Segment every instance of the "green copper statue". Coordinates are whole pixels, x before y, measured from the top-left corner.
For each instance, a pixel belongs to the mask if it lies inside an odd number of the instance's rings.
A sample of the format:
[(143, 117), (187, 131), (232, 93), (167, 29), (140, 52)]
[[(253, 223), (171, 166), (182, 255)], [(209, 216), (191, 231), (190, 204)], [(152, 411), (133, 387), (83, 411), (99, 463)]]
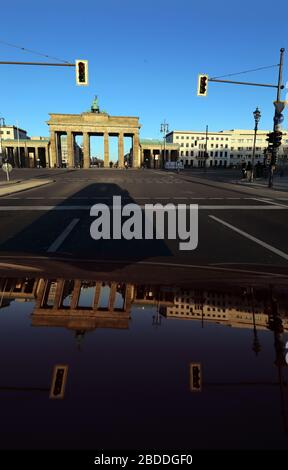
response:
[(91, 106), (91, 112), (94, 113), (100, 113), (100, 107), (99, 109), (98, 98), (96, 94), (95, 96)]

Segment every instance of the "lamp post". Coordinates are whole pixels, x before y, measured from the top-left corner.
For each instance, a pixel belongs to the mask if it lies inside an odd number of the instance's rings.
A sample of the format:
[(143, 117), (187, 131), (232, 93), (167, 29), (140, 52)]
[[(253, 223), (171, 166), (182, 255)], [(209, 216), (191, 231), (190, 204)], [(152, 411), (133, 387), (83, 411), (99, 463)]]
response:
[[(0, 117), (0, 164), (1, 164), (3, 160), (2, 143), (2, 127), (5, 127), (5, 119), (2, 117)], [(1, 123), (2, 120), (2, 125)]]
[(255, 157), (255, 153), (256, 137), (258, 128), (258, 124), (260, 120), (261, 115), (260, 111), (257, 106), (256, 109), (253, 113), (255, 122), (254, 133), (253, 153), (252, 156), (252, 168), (250, 180), (252, 183), (254, 179), (254, 173)]
[(165, 166), (166, 149), (166, 135), (169, 131), (169, 126), (165, 119), (163, 123), (161, 123), (160, 131), (163, 135), (164, 153), (163, 157), (164, 163)]

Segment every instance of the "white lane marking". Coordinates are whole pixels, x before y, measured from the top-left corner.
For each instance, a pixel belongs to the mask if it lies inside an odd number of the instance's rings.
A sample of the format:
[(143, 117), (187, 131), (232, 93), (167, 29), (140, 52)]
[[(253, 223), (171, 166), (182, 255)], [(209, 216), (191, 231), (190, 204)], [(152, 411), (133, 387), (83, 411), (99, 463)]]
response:
[[(14, 206), (0, 206), (0, 211), (7, 211), (5, 212), (14, 211), (51, 211), (53, 210), (58, 211), (81, 210), (90, 210), (92, 206), (91, 205), (76, 205), (62, 204), (60, 205), (44, 205), (34, 205), (26, 206), (22, 205)], [(288, 209), (288, 206), (276, 205), (249, 205), (211, 205), (198, 205), (198, 210), (283, 210)], [(139, 207), (143, 209), (145, 208), (145, 204), (139, 204)], [(115, 207), (111, 204), (107, 204), (107, 207), (111, 208)], [(148, 199), (153, 203), (153, 197)], [(137, 203), (137, 199), (135, 199), (133, 203)]]
[(271, 200), (267, 199), (266, 200), (264, 199), (254, 198), (254, 200), (262, 202), (266, 202), (268, 204), (284, 207), (288, 208), (288, 205), (286, 204), (275, 202)]
[(79, 221), (80, 219), (75, 217), (65, 229), (56, 239), (50, 246), (47, 250), (47, 252), (51, 253), (52, 252), (56, 252), (57, 250), (68, 236)]
[(283, 258), (283, 259), (288, 260), (288, 254), (280, 250), (265, 242), (234, 226), (212, 215), (208, 216), (217, 222), (227, 227), (246, 238), (252, 241)]

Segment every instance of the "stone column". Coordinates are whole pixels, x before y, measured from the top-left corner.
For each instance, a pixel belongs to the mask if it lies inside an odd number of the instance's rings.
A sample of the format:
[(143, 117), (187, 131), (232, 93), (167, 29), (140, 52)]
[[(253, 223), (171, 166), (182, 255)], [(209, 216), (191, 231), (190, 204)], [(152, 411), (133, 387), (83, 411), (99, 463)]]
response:
[(50, 136), (50, 167), (53, 168), (55, 164), (56, 166), (57, 164), (57, 142), (56, 133), (55, 131), (51, 131)]
[(168, 162), (171, 162), (171, 151), (169, 148), (168, 153)]
[(100, 282), (96, 282), (95, 291), (95, 293), (93, 303), (93, 310), (97, 310), (98, 308), (100, 298), (101, 290), (102, 283)]
[(139, 158), (139, 137), (138, 132), (137, 134), (133, 134), (133, 168), (138, 168), (140, 167)]
[(83, 132), (83, 167), (86, 169), (90, 167), (90, 140), (89, 135), (86, 131), (84, 134)]
[(47, 288), (47, 283), (48, 281), (41, 278), (39, 282), (37, 291), (36, 296), (35, 309), (38, 309), (42, 307), (44, 302), (45, 293)]
[(108, 168), (109, 166), (109, 136), (108, 132), (105, 132), (104, 135), (104, 167)]
[[(24, 152), (24, 167), (26, 168), (30, 168), (30, 157), (29, 159), (28, 149), (25, 143)], [(22, 165), (21, 157), (20, 156), (21, 167)], [(33, 164), (31, 167), (33, 168), (34, 166)], [(20, 154), (21, 155), (21, 151)]]
[(56, 291), (55, 295), (54, 302), (52, 309), (55, 310), (59, 309), (61, 306), (63, 293), (64, 285), (64, 279), (57, 279), (57, 284)]
[(119, 133), (118, 138), (118, 164), (119, 168), (123, 168), (124, 166), (124, 142), (123, 133)]
[(114, 310), (114, 306), (116, 297), (116, 293), (117, 285), (114, 281), (111, 285), (110, 289), (110, 293), (109, 300), (108, 309), (110, 312)]
[(82, 281), (80, 280), (75, 280), (74, 282), (74, 286), (72, 294), (72, 297), (70, 305), (70, 309), (73, 310), (77, 309), (80, 296)]
[(75, 162), (74, 158), (74, 137), (71, 131), (67, 131), (67, 159), (68, 167), (74, 167)]

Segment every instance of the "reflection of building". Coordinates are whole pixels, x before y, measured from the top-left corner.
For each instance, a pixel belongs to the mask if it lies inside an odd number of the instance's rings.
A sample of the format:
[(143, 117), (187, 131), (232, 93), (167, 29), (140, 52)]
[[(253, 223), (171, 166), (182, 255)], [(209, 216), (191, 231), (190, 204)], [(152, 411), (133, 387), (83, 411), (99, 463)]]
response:
[(66, 279), (0, 278), (0, 300), (6, 299), (10, 301), (16, 299), (22, 299), (28, 301), (36, 300), (35, 306), (32, 316), (32, 325), (61, 326), (72, 328), (91, 329), (101, 326), (120, 328), (128, 326), (132, 305), (155, 306), (161, 315), (169, 319), (174, 318), (189, 320), (204, 320), (208, 322), (215, 322), (234, 327), (265, 329), (271, 329), (271, 310), (277, 310), (277, 314), (281, 320), (284, 331), (288, 331), (288, 305), (286, 292), (280, 290), (275, 293), (272, 302), (270, 291), (263, 289), (245, 290), (238, 288), (233, 288), (227, 291), (223, 288), (203, 289), (172, 287), (163, 285), (104, 282), (96, 280)]
[(38, 285), (39, 281), (38, 279), (20, 278), (0, 278), (0, 299), (6, 298), (11, 300), (16, 299), (23, 299), (27, 301), (33, 301), (37, 293)]
[(83, 331), (90, 330), (101, 327), (110, 328), (128, 328), (133, 291), (133, 286), (129, 284), (105, 283), (100, 282), (77, 280), (47, 280), (41, 279), (39, 288), (36, 298), (36, 304), (32, 316), (32, 325), (37, 326), (60, 326), (76, 330)]
[[(174, 304), (161, 309), (161, 313), (168, 318), (176, 318), (188, 320), (198, 319), (199, 320), (211, 321), (228, 325), (234, 327), (253, 328), (253, 315), (254, 313), (255, 323), (258, 329), (269, 329), (269, 299), (255, 297), (252, 304), (250, 300), (244, 295), (239, 295), (239, 293), (232, 293), (219, 290), (190, 290), (178, 289), (175, 293)], [(287, 304), (279, 306), (279, 312), (283, 317), (283, 328), (288, 331), (288, 311)]]

